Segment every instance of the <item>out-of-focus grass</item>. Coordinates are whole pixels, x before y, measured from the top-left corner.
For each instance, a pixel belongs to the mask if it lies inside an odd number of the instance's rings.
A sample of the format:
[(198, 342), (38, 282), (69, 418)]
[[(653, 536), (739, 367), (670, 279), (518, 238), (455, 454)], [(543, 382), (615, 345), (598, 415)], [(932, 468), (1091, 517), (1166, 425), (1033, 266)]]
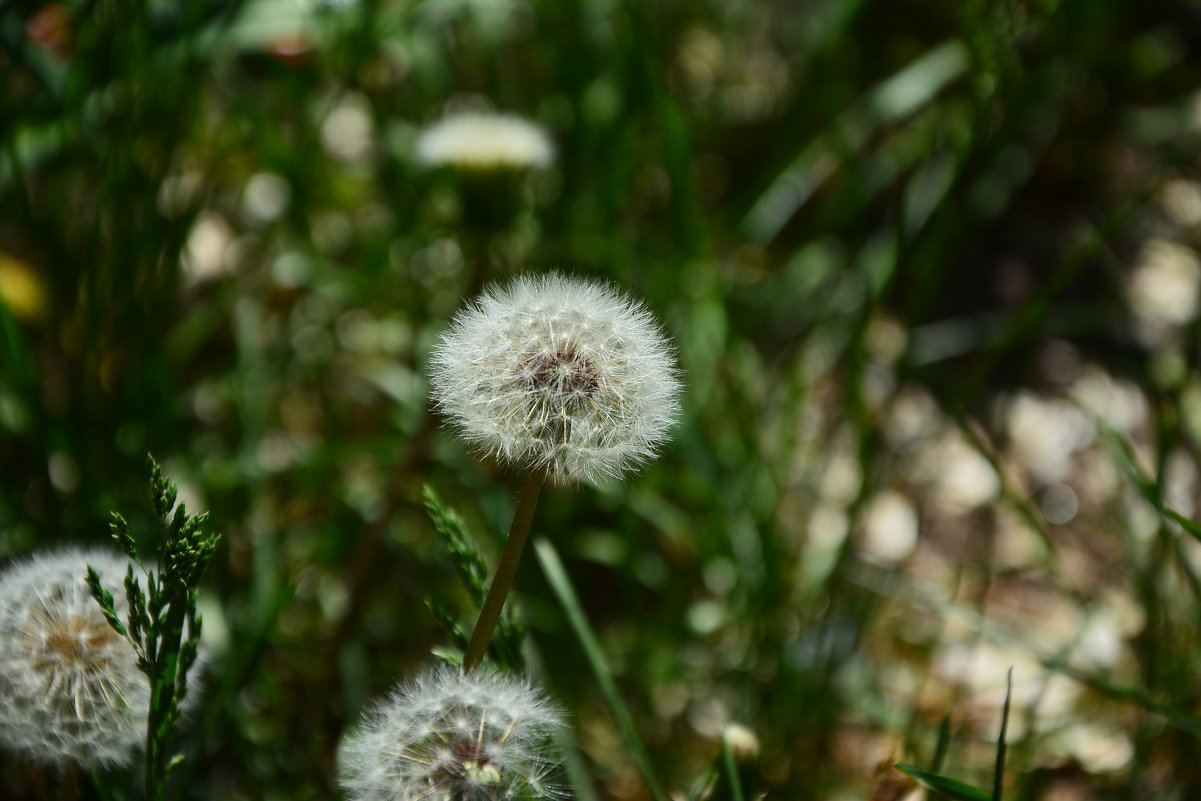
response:
[[(0, 551), (7, 557), (65, 540), (102, 540), (108, 510), (139, 508), (145, 452), (155, 452), (194, 508), (209, 508), (227, 538), (206, 583), (205, 614), (215, 654), (180, 785), (196, 798), (330, 798), (338, 737), (364, 704), (447, 642), (423, 603), (431, 593), (458, 599), (454, 569), (421, 505), (425, 483), (463, 512), (493, 558), (520, 479), (472, 458), (428, 411), (423, 368), (431, 342), (477, 280), (552, 266), (616, 280), (649, 301), (675, 339), (687, 377), (686, 415), (667, 454), (641, 476), (615, 487), (547, 492), (534, 526), (558, 550), (650, 761), (669, 794), (683, 794), (719, 755), (723, 724), (742, 722), (762, 740), (761, 789), (779, 798), (867, 798), (876, 763), (892, 758), (929, 766), (943, 715), (952, 721), (942, 772), (987, 787), (1006, 669), (1015, 666), (1007, 798), (1178, 798), (1201, 794), (1196, 748), (1200, 549), (1168, 511), (1196, 516), (1201, 402), (1198, 373), (1201, 193), (1197, 164), (1198, 23), (1188, 2), (811, 3), (459, 2), (309, 4), (289, 1), (122, 3), (6, 6), (0, 27)], [(531, 116), (553, 134), (557, 163), (522, 182), (509, 228), (481, 233), (465, 225), (452, 176), (416, 166), (411, 148), (420, 125), (479, 101)], [(518, 578), (543, 680), (575, 715), (575, 735), (601, 797), (650, 798), (552, 589), (529, 563)], [(15, 798), (49, 781), (6, 758), (0, 783)]]

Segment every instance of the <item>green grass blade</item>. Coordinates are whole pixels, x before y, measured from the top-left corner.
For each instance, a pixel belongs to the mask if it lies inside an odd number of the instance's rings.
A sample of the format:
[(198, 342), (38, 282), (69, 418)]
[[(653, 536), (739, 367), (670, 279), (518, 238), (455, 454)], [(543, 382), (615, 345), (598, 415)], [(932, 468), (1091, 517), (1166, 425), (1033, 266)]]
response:
[(734, 758), (728, 739), (723, 732), (721, 740), (723, 763), (730, 784), (733, 801), (744, 801), (744, 795)]
[(595, 634), (587, 620), (574, 589), (555, 548), (547, 539), (539, 538), (533, 545), (537, 558), (550, 587), (561, 605), (571, 627), (581, 646), (630, 750), (635, 758), (653, 798), (657, 801), (668, 801), (659, 784), (644, 746), (638, 736), (627, 708), (621, 699), (617, 687)]
[(563, 767), (568, 779), (570, 787), (576, 801), (601, 801), (594, 788), (586, 764), (577, 744), (568, 728), (560, 728), (554, 735), (555, 742), (563, 758)]
[(986, 791), (951, 778), (924, 769), (914, 765), (899, 762), (893, 764), (897, 769), (909, 776), (925, 788), (955, 801), (992, 801), (992, 796)]
[(1012, 688), (1012, 674), (1013, 670), (1012, 665), (1007, 672), (1005, 701), (1003, 707), (1003, 714), (1001, 728), (999, 733), (995, 766), (993, 801), (1001, 801), (1003, 788), (1003, 775), (1006, 752), (1006, 738), (1008, 719), (1010, 711)]
[(939, 727), (934, 757), (931, 762), (930, 770), (937, 772), (940, 770), (950, 744), (950, 726), (951, 712), (949, 709), (944, 715)]
[(1097, 691), (1114, 698), (1135, 704), (1146, 710), (1161, 716), (1172, 725), (1197, 737), (1201, 737), (1201, 719), (1193, 716), (1183, 709), (1170, 704), (1159, 701), (1142, 689), (1118, 684), (1107, 679), (1092, 675), (1071, 665), (1059, 658), (1045, 657), (1040, 659), (1044, 666), (1071, 678)]
[(742, 228), (753, 242), (771, 241), (799, 209), (840, 166), (835, 154), (840, 148), (851, 154), (863, 147), (880, 128), (908, 117), (933, 100), (944, 88), (964, 74), (969, 65), (968, 52), (962, 42), (954, 40), (939, 44), (875, 87), (848, 109), (842, 117), (830, 126), (831, 133), (806, 145), (755, 203), (742, 221)]
[(1166, 516), (1178, 524), (1183, 529), (1201, 543), (1201, 526), (1187, 517), (1172, 509), (1164, 507), (1163, 512)]

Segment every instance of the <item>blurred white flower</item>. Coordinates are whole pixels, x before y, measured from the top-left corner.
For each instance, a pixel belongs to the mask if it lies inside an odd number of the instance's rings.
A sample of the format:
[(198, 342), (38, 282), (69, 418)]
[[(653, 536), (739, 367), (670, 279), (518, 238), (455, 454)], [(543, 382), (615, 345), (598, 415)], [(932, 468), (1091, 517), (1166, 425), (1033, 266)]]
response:
[(345, 96), (342, 100), (329, 114), (321, 124), (320, 133), (321, 142), (328, 153), (335, 158), (349, 162), (360, 161), (370, 157), (375, 146), (374, 133), (370, 102), (361, 94), (352, 93)]
[(523, 680), (478, 669), (468, 674), (445, 666), (424, 673), (408, 684), (398, 687), (389, 698), (370, 711), (359, 729), (344, 739), (341, 750), (341, 783), (353, 801), (498, 801), (502, 799), (557, 799), (567, 795), (553, 780), (560, 761), (551, 739), (556, 730), (564, 725), (562, 713), (542, 693)]
[(1186, 228), (1190, 228), (1201, 225), (1201, 183), (1177, 178), (1165, 181), (1157, 197), (1160, 205), (1174, 224)]
[(867, 506), (863, 518), (863, 536), (859, 544), (864, 554), (889, 563), (899, 563), (911, 555), (918, 543), (920, 525), (917, 513), (911, 501), (903, 494), (894, 490), (886, 490), (876, 495)]
[(516, 115), (472, 112), (455, 114), (430, 125), (421, 132), (416, 143), (417, 159), (428, 166), (448, 166), (470, 170), (519, 169), (547, 166), (553, 158), (553, 148), (547, 135), (540, 127)]
[(646, 308), (609, 287), (553, 273), (542, 277), (520, 276), (505, 286), (494, 286), (459, 312), (433, 352), (431, 362), (431, 388), (435, 403), (469, 442), (506, 461), (546, 470), (550, 479), (559, 483), (582, 479), (591, 482), (628, 473), (655, 454), (678, 415), (680, 390), (673, 350)]
[(753, 731), (744, 725), (735, 722), (727, 724), (722, 730), (721, 735), (728, 745), (737, 763), (745, 763), (757, 760), (760, 756), (761, 748), (759, 739)]
[(1195, 251), (1184, 245), (1161, 239), (1153, 239), (1146, 243), (1128, 280), (1127, 293), (1132, 309), (1144, 328), (1144, 339), (1153, 343), (1159, 341), (1165, 327), (1187, 324), (1196, 317), (1199, 305), (1198, 293), (1201, 286), (1201, 259)]
[(108, 625), (85, 583), (86, 565), (91, 564), (99, 573), (103, 586), (113, 594), (116, 610), (123, 620), (126, 610), (123, 582), (130, 560), (108, 550), (71, 548), (40, 555), (13, 565), (0, 574), (0, 720), (0, 744), (28, 758), (50, 763), (76, 762), (90, 767), (127, 763), (145, 736), (150, 693), (147, 678), (139, 671), (132, 647)]
[(1020, 391), (1003, 400), (1004, 424), (1010, 437), (1014, 453), (1018, 461), (1042, 484), (1061, 482), (1073, 473), (1073, 457), (1092, 443), (1096, 433), (1095, 425), (1085, 412), (1066, 401), (1041, 397), (1025, 391)]
[(184, 276), (191, 285), (218, 279), (230, 270), (232, 263), (231, 255), (234, 250), (235, 231), (218, 212), (204, 211), (198, 214), (190, 230), (181, 259)]
[(997, 471), (985, 456), (960, 431), (948, 427), (931, 445), (919, 452), (915, 466), (915, 473), (918, 478), (929, 483), (936, 499), (946, 506), (957, 511), (965, 512), (992, 501), (999, 493), (1001, 485)]

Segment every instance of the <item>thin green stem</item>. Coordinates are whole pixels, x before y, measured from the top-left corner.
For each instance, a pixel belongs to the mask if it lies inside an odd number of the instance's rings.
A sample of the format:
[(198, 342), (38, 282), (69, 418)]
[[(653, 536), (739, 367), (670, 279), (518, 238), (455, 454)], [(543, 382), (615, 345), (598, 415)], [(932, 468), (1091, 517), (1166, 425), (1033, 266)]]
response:
[(148, 798), (158, 801), (165, 799), (168, 768), (168, 757), (167, 750), (174, 718), (179, 653), (183, 633), (186, 604), (183, 598), (173, 598), (167, 605), (167, 613), (157, 657), (148, 720), (146, 770), (146, 793)]
[(539, 467), (530, 472), (521, 490), (511, 526), (490, 587), (464, 656), (462, 668), (465, 673), (471, 671), (483, 661), (506, 600), (511, 589), (546, 474), (545, 468)]
[(1006, 753), (1006, 738), (1012, 691), (1012, 679), (1013, 669), (1010, 665), (1006, 680), (1006, 693), (1004, 703), (1002, 721), (998, 739), (995, 763), (994, 782), (992, 797), (993, 801), (1002, 801), (1002, 797), (1004, 777), (1004, 768)]
[(549, 585), (556, 596), (595, 676), (602, 692), (642, 773), (653, 801), (668, 801), (668, 797), (660, 787), (649, 756), (639, 737), (628, 709), (622, 700), (607, 661), (556, 550), (544, 537), (534, 543), (535, 552)]
[(744, 801), (744, 795), (733, 752), (725, 732), (721, 736), (721, 745), (723, 765), (730, 785), (730, 790), (733, 801)]

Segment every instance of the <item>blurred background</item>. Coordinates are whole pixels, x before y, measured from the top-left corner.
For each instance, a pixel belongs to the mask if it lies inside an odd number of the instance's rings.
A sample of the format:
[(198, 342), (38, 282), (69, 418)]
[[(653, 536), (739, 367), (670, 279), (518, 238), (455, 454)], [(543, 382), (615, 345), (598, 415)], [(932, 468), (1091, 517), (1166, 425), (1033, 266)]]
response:
[[(624, 484), (545, 491), (533, 528), (558, 548), (665, 789), (684, 800), (717, 754), (722, 727), (741, 723), (759, 738), (758, 792), (786, 799), (869, 799), (883, 760), (913, 761), (990, 788), (1007, 668), (1014, 667), (1006, 799), (1201, 799), (1201, 544), (1186, 524), (1199, 498), (1201, 233), (1201, 5), (1193, 0), (792, 1), (486, 0), (74, 0), (51, 2), (0, 2), (0, 560), (63, 542), (105, 543), (110, 509), (149, 531), (145, 453), (158, 457), (191, 510), (209, 509), (224, 538), (200, 599), (212, 655), (201, 709), (184, 729), (180, 792), (193, 799), (335, 798), (337, 741), (366, 703), (429, 662), (448, 643), (425, 599), (442, 596), (468, 626), (474, 610), (421, 503), (425, 484), (462, 513), (493, 560), (522, 478), (471, 455), (428, 409), (424, 362), (450, 316), (483, 282), (552, 267), (626, 286), (662, 319), (686, 372), (685, 416), (663, 458)], [(526, 555), (517, 594), (536, 676), (572, 712), (583, 798), (644, 800), (649, 793), (536, 561)], [(413, 146), (422, 127), (463, 109), (515, 112), (545, 128), (556, 160), (488, 187), (495, 213), (481, 216), (465, 176), (419, 164)], [(0, 795), (38, 798), (54, 781), (0, 754)]]

